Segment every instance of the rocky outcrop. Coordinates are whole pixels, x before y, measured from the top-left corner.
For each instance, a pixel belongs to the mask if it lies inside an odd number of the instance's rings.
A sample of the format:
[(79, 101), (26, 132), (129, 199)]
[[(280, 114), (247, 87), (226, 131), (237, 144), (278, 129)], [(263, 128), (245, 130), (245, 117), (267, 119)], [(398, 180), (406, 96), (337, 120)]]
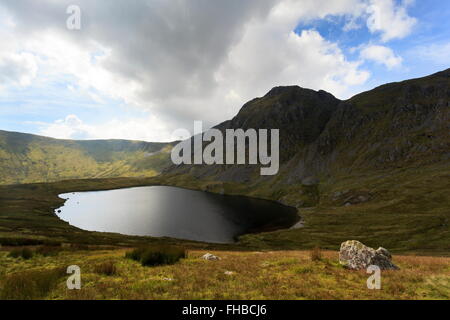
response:
[(341, 244), (339, 256), (339, 260), (342, 265), (349, 269), (354, 270), (361, 270), (366, 269), (371, 265), (377, 265), (382, 270), (398, 270), (399, 268), (391, 262), (392, 257), (388, 250), (381, 247), (376, 250), (365, 245), (358, 241), (354, 240), (350, 240)]

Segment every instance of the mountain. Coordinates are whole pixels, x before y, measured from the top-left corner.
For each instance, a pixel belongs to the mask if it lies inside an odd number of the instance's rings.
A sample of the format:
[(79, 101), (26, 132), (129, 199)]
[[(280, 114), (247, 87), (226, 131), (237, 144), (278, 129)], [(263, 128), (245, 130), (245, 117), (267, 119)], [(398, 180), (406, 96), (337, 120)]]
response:
[(299, 243), (315, 245), (312, 239), (320, 239), (320, 246), (330, 246), (350, 238), (359, 239), (375, 246), (383, 242), (387, 247), (404, 248), (450, 249), (450, 195), (450, 69), (426, 77), (387, 84), (342, 102), (324, 91), (314, 91), (295, 86), (274, 88), (266, 95), (248, 102), (234, 118), (217, 126), (218, 129), (276, 128), (280, 130), (280, 170), (276, 176), (261, 176), (258, 165), (173, 165), (165, 169), (160, 179), (168, 184), (220, 193), (245, 195), (274, 200), (298, 208), (305, 225), (301, 232), (288, 231), (264, 235), (247, 235), (240, 240), (252, 244), (264, 243), (295, 247)]
[(273, 178), (259, 177), (258, 169), (253, 166), (172, 166), (166, 170), (166, 174), (187, 174), (199, 179), (227, 182), (247, 183), (248, 181), (262, 183), (269, 181), (272, 186), (296, 183), (300, 183), (304, 180), (316, 180), (342, 173), (413, 166), (420, 166), (450, 160), (449, 123), (450, 69), (428, 77), (384, 85), (371, 91), (360, 94), (346, 101), (340, 101), (330, 94), (323, 91), (314, 91), (296, 86), (275, 88), (263, 97), (255, 99), (244, 105), (236, 117), (217, 126), (222, 132), (226, 129), (275, 128), (280, 130), (280, 141), (281, 173)]
[(116, 140), (61, 140), (34, 135), (0, 130), (0, 184), (9, 184), (39, 182), (47, 182), (60, 180), (84, 178), (129, 177), (152, 176), (156, 175), (170, 162), (170, 152), (172, 145), (167, 143), (153, 143), (138, 141)]

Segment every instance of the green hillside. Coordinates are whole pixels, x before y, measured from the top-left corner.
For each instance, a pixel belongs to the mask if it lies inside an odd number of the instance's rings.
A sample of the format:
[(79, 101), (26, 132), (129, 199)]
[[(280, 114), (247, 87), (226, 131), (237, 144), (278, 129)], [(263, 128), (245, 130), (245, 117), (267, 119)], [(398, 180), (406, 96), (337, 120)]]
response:
[(170, 155), (171, 144), (121, 140), (89, 140), (85, 141), (67, 140), (62, 140), (15, 132), (0, 131), (0, 184), (10, 184), (40, 182), (47, 182), (70, 179), (118, 177), (143, 177), (156, 175), (165, 167), (168, 162)]

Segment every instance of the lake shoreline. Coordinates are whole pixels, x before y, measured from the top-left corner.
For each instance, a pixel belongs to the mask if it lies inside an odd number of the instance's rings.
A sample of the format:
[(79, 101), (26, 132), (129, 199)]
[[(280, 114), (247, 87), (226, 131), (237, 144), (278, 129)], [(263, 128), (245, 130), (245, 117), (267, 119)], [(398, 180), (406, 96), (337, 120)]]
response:
[[(210, 243), (218, 243), (229, 244), (238, 242), (239, 237), (244, 235), (283, 230), (289, 229), (300, 220), (296, 209), (273, 201), (242, 196), (223, 195), (164, 185), (120, 188), (109, 190), (93, 190), (78, 192), (70, 192), (59, 194), (59, 198), (64, 199), (64, 204), (55, 210), (55, 214), (61, 219), (80, 229), (87, 231), (112, 232), (124, 235), (159, 237), (165, 236), (182, 240), (192, 240)], [(140, 223), (135, 223), (136, 218)], [(189, 206), (184, 205), (189, 202)]]
[[(353, 207), (345, 207), (341, 208), (325, 207), (310, 208), (303, 210), (301, 216), (305, 223), (304, 228), (262, 233), (255, 235), (250, 234), (240, 237), (238, 243), (228, 244), (214, 244), (195, 241), (181, 241), (177, 239), (130, 236), (110, 233), (89, 232), (78, 229), (61, 220), (55, 215), (54, 210), (63, 205), (64, 200), (58, 197), (60, 193), (99, 190), (108, 190), (122, 188), (142, 186), (154, 186), (167, 185), (162, 182), (161, 177), (154, 178), (121, 178), (68, 180), (59, 182), (5, 185), (0, 185), (0, 244), (4, 246), (31, 245), (67, 243), (95, 246), (110, 246), (129, 247), (147, 244), (172, 244), (181, 245), (191, 249), (235, 250), (240, 251), (263, 250), (288, 250), (309, 249), (316, 246), (329, 250), (338, 250), (341, 241), (356, 238), (366, 243), (374, 242), (374, 246), (385, 243), (386, 237), (379, 237), (375, 234), (368, 240), (350, 231), (355, 227), (360, 228), (365, 216), (355, 216)], [(388, 245), (392, 253), (401, 254), (431, 256), (449, 256), (449, 252), (442, 247), (430, 246), (421, 247), (397, 245)], [(392, 172), (385, 177), (396, 181), (396, 173)], [(382, 213), (378, 219), (381, 224), (385, 220), (386, 214)], [(196, 187), (191, 186), (186, 188), (195, 190), (204, 189), (200, 186)], [(343, 221), (348, 224), (348, 228), (341, 229)], [(372, 210), (370, 204), (360, 207)], [(336, 234), (331, 231), (337, 228), (342, 231)], [(320, 225), (320, 231), (316, 227)], [(173, 184), (178, 187), (178, 183)]]

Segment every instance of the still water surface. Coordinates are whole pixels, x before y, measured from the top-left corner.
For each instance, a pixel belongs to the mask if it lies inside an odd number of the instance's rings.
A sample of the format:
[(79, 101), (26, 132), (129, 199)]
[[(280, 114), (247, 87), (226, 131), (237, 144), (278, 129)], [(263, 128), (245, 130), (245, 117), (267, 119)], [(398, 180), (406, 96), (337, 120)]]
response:
[(221, 243), (229, 243), (235, 241), (237, 236), (247, 233), (285, 228), (289, 228), (297, 222), (299, 218), (294, 208), (284, 206), (274, 202), (237, 196), (226, 196), (172, 187), (160, 186), (152, 186), (102, 191), (80, 192), (61, 194), (60, 197), (67, 200), (64, 205), (56, 211), (58, 216), (72, 225), (82, 229), (91, 231), (112, 232), (131, 235), (162, 237), (166, 236), (176, 238)]

